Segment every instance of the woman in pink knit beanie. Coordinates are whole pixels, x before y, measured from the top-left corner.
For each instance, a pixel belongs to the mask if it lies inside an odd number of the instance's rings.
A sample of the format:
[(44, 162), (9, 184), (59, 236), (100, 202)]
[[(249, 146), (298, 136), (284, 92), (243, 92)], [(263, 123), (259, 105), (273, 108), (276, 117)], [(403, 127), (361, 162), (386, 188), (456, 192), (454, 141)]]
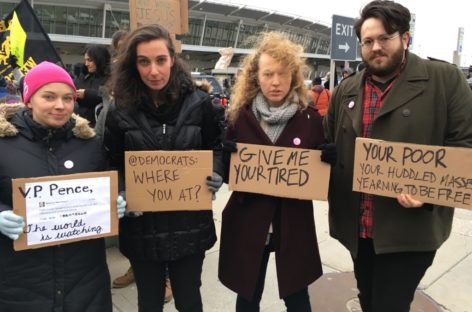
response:
[[(45, 61), (29, 71), (24, 78), (23, 96), (26, 108), (19, 104), (17, 112), (0, 108), (0, 150), (4, 152), (0, 158), (0, 311), (19, 312), (112, 312), (112, 305), (109, 272), (107, 268), (104, 239), (92, 235), (99, 233), (90, 230), (93, 218), (110, 219), (110, 211), (89, 203), (89, 197), (82, 197), (77, 206), (68, 207), (73, 199), (47, 192), (41, 193), (40, 205), (28, 204), (26, 216), (13, 210), (12, 189), (12, 178), (31, 178), (101, 171), (106, 170), (106, 155), (100, 141), (84, 119), (74, 115), (75, 87), (69, 74), (59, 66)], [(30, 249), (14, 251), (13, 242), (18, 239), (24, 242)], [(39, 233), (41, 241), (54, 241), (53, 245), (38, 245), (38, 239), (33, 236)], [(25, 197), (31, 198), (33, 192), (26, 191)], [(72, 180), (64, 180), (65, 185), (72, 184)], [(108, 225), (104, 220), (99, 227)]]

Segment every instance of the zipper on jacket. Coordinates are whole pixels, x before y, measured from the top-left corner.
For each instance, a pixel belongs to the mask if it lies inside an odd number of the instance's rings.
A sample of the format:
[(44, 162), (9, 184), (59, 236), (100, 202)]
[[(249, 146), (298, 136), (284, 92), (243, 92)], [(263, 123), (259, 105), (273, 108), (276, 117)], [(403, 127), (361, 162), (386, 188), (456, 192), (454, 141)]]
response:
[(166, 134), (166, 124), (163, 124), (162, 126), (163, 128), (162, 133), (165, 134)]
[(53, 130), (48, 130), (47, 140), (47, 144), (49, 152), (52, 152), (53, 150), (53, 148), (51, 144), (52, 139), (54, 132), (53, 134)]
[(57, 144), (54, 144), (54, 136), (56, 131), (53, 129), (49, 129), (48, 132), (47, 136), (45, 139), (47, 146), (48, 151), (47, 155), (48, 169), (49, 175), (55, 175), (59, 174), (59, 167), (58, 160), (55, 154), (55, 149), (57, 146)]

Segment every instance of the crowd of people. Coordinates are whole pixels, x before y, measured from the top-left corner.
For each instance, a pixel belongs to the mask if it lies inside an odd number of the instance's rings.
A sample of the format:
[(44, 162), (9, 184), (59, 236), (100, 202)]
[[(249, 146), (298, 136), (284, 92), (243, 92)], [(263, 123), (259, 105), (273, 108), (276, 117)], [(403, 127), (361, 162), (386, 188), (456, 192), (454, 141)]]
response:
[[(363, 68), (345, 68), (342, 79), (329, 91), (329, 77), (315, 77), (309, 90), (304, 85), (305, 61), (301, 57), (304, 48), (277, 32), (261, 33), (252, 51), (245, 58), (231, 91), (231, 105), (223, 115), (200, 84), (196, 84), (179, 55), (169, 32), (158, 24), (142, 26), (127, 33), (120, 31), (113, 39), (113, 51), (101, 45), (88, 45), (84, 51), (84, 63), (78, 66), (73, 76), (55, 63), (42, 62), (21, 77), (21, 92), (17, 101), (0, 103), (0, 148), (5, 152), (0, 160), (0, 311), (19, 312), (112, 312), (111, 287), (123, 287), (136, 282), (139, 312), (161, 311), (173, 295), (176, 309), (183, 312), (204, 311), (204, 304), (200, 291), (205, 254), (217, 241), (212, 209), (151, 212), (143, 206), (127, 210), (125, 180), (125, 153), (129, 151), (210, 151), (212, 155), (212, 172), (204, 182), (214, 197), (223, 183), (228, 183), (231, 155), (238, 152), (238, 143), (321, 150), (321, 161), (331, 165), (328, 200), (330, 234), (349, 250), (353, 263), (360, 304), (363, 312), (408, 312), (416, 289), (438, 250), (450, 234), (454, 209), (425, 203), (404, 192), (393, 198), (352, 191), (355, 140), (359, 137), (438, 146), (472, 147), (472, 92), (459, 68), (445, 62), (422, 59), (409, 51), (411, 14), (406, 7), (393, 1), (374, 0), (364, 6), (354, 26), (360, 45)], [(238, 191), (233, 191), (222, 213), (218, 277), (221, 283), (236, 293), (235, 312), (259, 311), (270, 253), (275, 253), (279, 294), (290, 312), (312, 311), (307, 287), (323, 274), (316, 234), (312, 201)], [(117, 170), (119, 196), (112, 201), (119, 219), (119, 250), (130, 260), (130, 270), (112, 283), (106, 263), (104, 238), (74, 241), (68, 244), (16, 251), (12, 243), (25, 233), (25, 218), (13, 212), (12, 179), (72, 174), (106, 170)], [(0, 88), (7, 88), (7, 82), (0, 80)]]

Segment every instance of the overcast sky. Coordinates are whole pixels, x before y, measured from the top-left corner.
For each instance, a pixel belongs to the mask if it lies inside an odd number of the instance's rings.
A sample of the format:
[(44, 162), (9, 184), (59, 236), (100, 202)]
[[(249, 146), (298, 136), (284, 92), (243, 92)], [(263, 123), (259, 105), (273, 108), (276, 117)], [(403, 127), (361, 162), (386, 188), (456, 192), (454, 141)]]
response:
[[(458, 27), (464, 27), (464, 36), (462, 50), (461, 66), (467, 66), (472, 63), (472, 12), (468, 9), (467, 0), (425, 1), (419, 0), (396, 0), (416, 15), (416, 21), (412, 51), (423, 57), (430, 56), (452, 62), (453, 58), (453, 51), (457, 49)], [(215, 2), (230, 3), (234, 5), (244, 4), (254, 8), (260, 8), (271, 11), (277, 11), (292, 15), (300, 16), (312, 20), (316, 20), (331, 26), (332, 14), (357, 18), (362, 7), (370, 1), (362, 0), (327, 0), (323, 1), (309, 0), (282, 0), (278, 1), (270, 0), (209, 0)]]

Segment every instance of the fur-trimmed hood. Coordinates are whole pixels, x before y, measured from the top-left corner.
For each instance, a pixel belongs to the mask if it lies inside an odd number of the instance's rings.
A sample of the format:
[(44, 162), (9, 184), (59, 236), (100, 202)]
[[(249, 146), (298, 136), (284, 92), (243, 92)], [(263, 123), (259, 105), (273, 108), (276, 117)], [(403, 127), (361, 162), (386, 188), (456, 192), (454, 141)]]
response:
[[(0, 104), (0, 137), (5, 137), (16, 136), (18, 133), (18, 129), (10, 121), (14, 115), (26, 106), (22, 103), (17, 103), (15, 104)], [(75, 121), (75, 125), (72, 131), (74, 136), (81, 139), (90, 139), (96, 135), (94, 129), (89, 126), (89, 121), (75, 114), (72, 114), (72, 117)]]
[(205, 93), (211, 94), (212, 91), (212, 87), (210, 82), (206, 80), (198, 80), (194, 79), (195, 86), (202, 91), (207, 92)]

